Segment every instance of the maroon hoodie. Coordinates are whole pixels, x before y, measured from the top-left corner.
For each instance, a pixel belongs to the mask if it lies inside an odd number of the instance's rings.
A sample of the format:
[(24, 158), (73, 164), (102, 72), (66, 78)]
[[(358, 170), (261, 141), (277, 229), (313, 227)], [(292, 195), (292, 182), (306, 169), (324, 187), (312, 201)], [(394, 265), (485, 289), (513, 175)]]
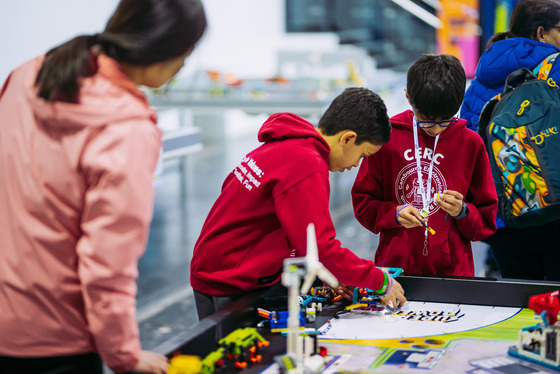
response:
[(230, 295), (253, 290), (276, 283), (280, 278), (284, 259), (293, 256), (299, 257), (306, 255), (306, 230), (309, 223), (314, 223), (318, 242), (319, 260), (344, 284), (375, 289), (381, 288), (384, 278), (383, 274), (371, 261), (360, 259), (338, 242), (329, 211), (329, 172), (327, 163), (330, 152), (329, 146), (311, 123), (293, 114), (280, 113), (272, 116), (264, 123), (258, 135), (258, 140), (265, 143), (248, 154), (225, 180), (220, 195), (209, 213), (195, 247), (191, 267), (191, 284), (194, 289), (204, 293), (217, 296)]
[(419, 129), (419, 143), (424, 185), (427, 181), (429, 164), (434, 157), (431, 188), (431, 195), (451, 189), (462, 194), (468, 207), (468, 215), (462, 219), (446, 218), (446, 213), (434, 203), (430, 204), (428, 225), (436, 231), (435, 235), (428, 234), (427, 256), (424, 250), (425, 229), (421, 227), (406, 229), (397, 222), (395, 216), (397, 205), (411, 204), (420, 210), (422, 206), (421, 198), (417, 193), (418, 181), (414, 153), (413, 112), (409, 110), (390, 118), (393, 128), (390, 141), (378, 152), (362, 162), (352, 190), (352, 194), (355, 216), (362, 225), (374, 233), (381, 233), (380, 242), (375, 255), (375, 261), (378, 266), (401, 267), (407, 273), (439, 275), (474, 276), (474, 269), (471, 242), (484, 239), (495, 231), (495, 218), (497, 210), (497, 199), (488, 158), (483, 142), (479, 135), (465, 127), (466, 121), (461, 120), (440, 134), (434, 156), (433, 150), (435, 139)]

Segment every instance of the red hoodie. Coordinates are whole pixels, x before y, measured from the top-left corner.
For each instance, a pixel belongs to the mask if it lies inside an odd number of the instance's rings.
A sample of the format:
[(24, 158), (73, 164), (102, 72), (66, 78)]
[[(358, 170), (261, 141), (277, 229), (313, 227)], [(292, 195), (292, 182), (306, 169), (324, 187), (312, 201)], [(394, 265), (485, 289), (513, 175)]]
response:
[[(453, 190), (462, 194), (469, 210), (468, 215), (462, 219), (446, 218), (446, 213), (434, 203), (430, 204), (428, 225), (436, 231), (435, 235), (428, 234), (427, 256), (423, 254), (425, 228), (421, 227), (406, 229), (397, 222), (395, 216), (397, 205), (411, 204), (420, 210), (423, 202), (415, 193), (418, 182), (414, 153), (413, 112), (409, 110), (390, 118), (393, 128), (390, 141), (378, 152), (362, 162), (352, 190), (352, 194), (355, 216), (362, 225), (374, 233), (381, 233), (380, 240), (375, 256), (375, 263), (381, 266), (400, 267), (407, 273), (438, 275), (473, 276), (474, 270), (471, 242), (486, 238), (496, 230), (495, 223), (497, 208), (497, 199), (488, 158), (483, 142), (479, 135), (465, 127), (466, 121), (461, 120), (440, 134), (435, 152), (431, 188), (431, 195), (446, 190)], [(419, 129), (419, 143), (424, 184), (428, 177), (428, 168), (432, 158), (435, 139)]]
[(258, 140), (265, 143), (249, 153), (225, 180), (220, 195), (209, 213), (195, 247), (191, 264), (191, 286), (198, 291), (215, 296), (231, 295), (264, 287), (279, 282), (284, 259), (293, 256), (299, 257), (306, 255), (306, 228), (311, 221), (315, 225), (320, 261), (344, 284), (377, 289), (381, 288), (384, 279), (383, 274), (371, 261), (360, 259), (338, 242), (329, 211), (329, 172), (327, 163), (330, 152), (329, 146), (311, 123), (293, 114), (281, 113), (272, 116), (264, 123), (258, 135)]

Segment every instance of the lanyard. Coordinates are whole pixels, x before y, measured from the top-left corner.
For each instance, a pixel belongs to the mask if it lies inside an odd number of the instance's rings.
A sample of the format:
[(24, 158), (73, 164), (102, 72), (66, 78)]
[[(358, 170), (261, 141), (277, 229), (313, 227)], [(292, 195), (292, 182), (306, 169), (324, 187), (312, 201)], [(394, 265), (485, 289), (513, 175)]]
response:
[(430, 194), (432, 178), (433, 166), (435, 158), (435, 153), (439, 137), (439, 133), (435, 138), (431, 161), (429, 166), (427, 184), (424, 188), (422, 173), (421, 168), (420, 155), (420, 151), (418, 133), (418, 125), (416, 117), (414, 117), (413, 122), (414, 143), (415, 149), (414, 155), (416, 160), (416, 168), (420, 191), (423, 204), (423, 208), (421, 212), (425, 216), (427, 215), (430, 203), (431, 203), (431, 196)]
[[(439, 136), (439, 134), (436, 136), (432, 152), (432, 156), (428, 171), (427, 187), (424, 187), (420, 160), (420, 153), (418, 133), (418, 125), (416, 117), (413, 118), (413, 127), (415, 151), (416, 167), (423, 207), (421, 211), (422, 215), (426, 216), (428, 215), (429, 207), (431, 200), (430, 194), (432, 177), (433, 166), (435, 158), (435, 153)], [(422, 252), (424, 256), (428, 256), (428, 230), (426, 227), (425, 232), (425, 236), (423, 250)]]

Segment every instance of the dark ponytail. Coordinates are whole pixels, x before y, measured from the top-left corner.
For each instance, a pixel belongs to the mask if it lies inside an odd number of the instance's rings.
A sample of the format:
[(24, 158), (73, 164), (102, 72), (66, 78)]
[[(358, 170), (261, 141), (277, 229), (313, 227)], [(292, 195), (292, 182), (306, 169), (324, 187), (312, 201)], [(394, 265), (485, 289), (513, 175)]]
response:
[(121, 0), (117, 8), (102, 33), (91, 36), (80, 36), (48, 52), (42, 67), (36, 79), (36, 84), (39, 89), (39, 96), (49, 101), (63, 101), (75, 103), (79, 102), (79, 79), (93, 75), (97, 71), (96, 58), (90, 50), (93, 45), (98, 45), (101, 52), (121, 63), (126, 63), (138, 66), (145, 66), (179, 57), (192, 50), (203, 35), (207, 25), (205, 13), (200, 0)]
[(506, 39), (515, 37), (515, 35), (509, 31), (507, 32), (503, 32), (497, 33), (492, 36), (487, 43), (486, 48), (487, 49), (489, 49), (492, 44), (498, 41), (504, 40)]
[(78, 103), (79, 83), (79, 78), (93, 76), (97, 70), (96, 60), (90, 50), (91, 46), (97, 43), (96, 36), (79, 36), (53, 49), (46, 54), (44, 62), (37, 76), (35, 84), (38, 86), (38, 96), (48, 101), (61, 101), (74, 103)]

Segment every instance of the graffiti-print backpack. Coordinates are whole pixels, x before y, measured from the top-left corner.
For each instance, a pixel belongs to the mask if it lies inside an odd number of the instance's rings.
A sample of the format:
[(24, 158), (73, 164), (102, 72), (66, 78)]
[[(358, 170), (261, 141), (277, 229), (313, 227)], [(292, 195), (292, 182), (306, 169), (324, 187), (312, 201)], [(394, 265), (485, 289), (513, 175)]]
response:
[(532, 71), (525, 69), (519, 69), (513, 72), (507, 77), (503, 91), (486, 103), (481, 113), (478, 131), (485, 143), (489, 156), (495, 185), (499, 200), (499, 213), (508, 227), (521, 228), (542, 225), (560, 218), (560, 91), (556, 83), (548, 76), (559, 54), (555, 53), (549, 56)]

